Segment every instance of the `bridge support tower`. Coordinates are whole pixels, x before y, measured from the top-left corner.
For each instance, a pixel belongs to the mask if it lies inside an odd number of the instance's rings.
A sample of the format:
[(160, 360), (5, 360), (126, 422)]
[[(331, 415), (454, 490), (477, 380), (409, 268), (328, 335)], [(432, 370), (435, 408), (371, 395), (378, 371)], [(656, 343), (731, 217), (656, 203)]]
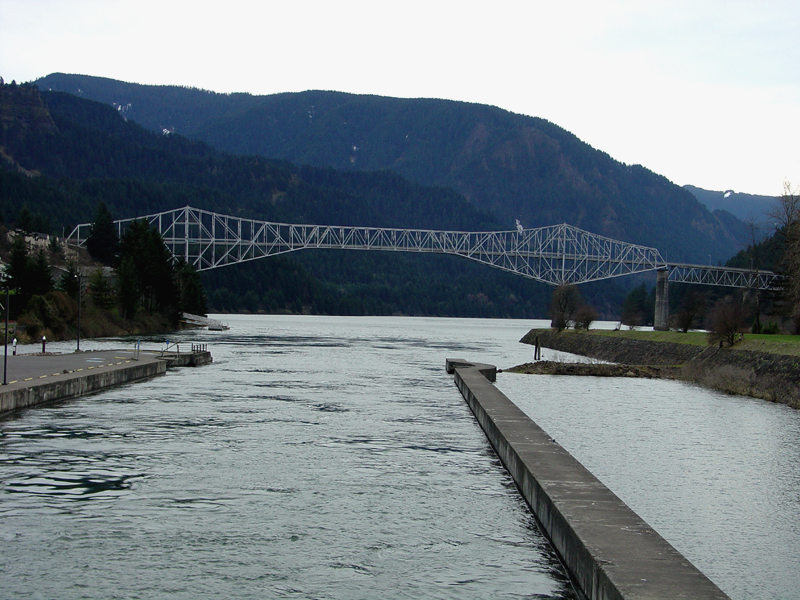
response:
[(669, 303), (668, 284), (669, 268), (665, 266), (658, 269), (657, 274), (655, 302), (654, 330), (659, 331), (665, 331), (669, 330)]

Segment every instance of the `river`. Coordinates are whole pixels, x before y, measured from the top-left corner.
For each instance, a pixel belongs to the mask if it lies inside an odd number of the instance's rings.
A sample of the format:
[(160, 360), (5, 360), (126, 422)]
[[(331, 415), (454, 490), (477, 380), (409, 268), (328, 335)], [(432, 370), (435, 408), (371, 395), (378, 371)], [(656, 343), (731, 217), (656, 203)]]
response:
[[(214, 365), (170, 371), (166, 376), (16, 415), (0, 421), (0, 582), (5, 596), (37, 598), (575, 598), (563, 571), (444, 368), (444, 359), (462, 357), (507, 367), (531, 360), (532, 350), (517, 341), (539, 322), (464, 319), (223, 316), (232, 328), (223, 332), (189, 331), (169, 338), (210, 344)], [(797, 563), (799, 513), (797, 476), (800, 459), (799, 413), (758, 401), (720, 395), (672, 382), (570, 379), (500, 373), (498, 385), (733, 598), (800, 598)], [(132, 346), (127, 340), (81, 340), (84, 349)], [(163, 347), (163, 338), (148, 338), (143, 347)], [(48, 350), (71, 351), (72, 344), (48, 344)]]
[[(447, 356), (488, 356), (513, 363), (528, 353), (518, 342), (528, 322), (411, 319), (225, 316), (232, 329), (222, 332), (185, 332), (170, 338), (208, 343), (215, 360), (209, 367), (177, 369), (160, 378), (24, 413), (0, 422), (0, 571), (4, 598), (575, 598), (562, 569), (443, 367)], [(82, 341), (82, 348), (131, 346), (131, 340)], [(48, 345), (50, 350), (74, 350), (74, 342)], [(147, 339), (144, 347), (163, 347), (162, 339)]]

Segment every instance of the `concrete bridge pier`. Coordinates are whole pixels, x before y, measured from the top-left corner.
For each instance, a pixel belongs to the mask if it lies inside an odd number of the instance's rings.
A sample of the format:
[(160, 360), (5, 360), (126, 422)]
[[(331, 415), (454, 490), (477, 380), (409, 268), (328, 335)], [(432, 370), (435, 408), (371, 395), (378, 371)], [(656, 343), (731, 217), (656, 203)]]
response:
[(665, 266), (657, 270), (654, 325), (654, 330), (659, 331), (669, 331), (669, 303), (668, 284), (669, 268)]

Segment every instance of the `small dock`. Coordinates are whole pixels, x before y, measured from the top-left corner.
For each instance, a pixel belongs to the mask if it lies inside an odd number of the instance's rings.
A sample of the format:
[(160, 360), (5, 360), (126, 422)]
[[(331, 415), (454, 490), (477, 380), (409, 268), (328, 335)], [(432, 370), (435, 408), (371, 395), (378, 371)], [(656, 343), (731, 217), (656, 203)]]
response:
[(126, 383), (148, 379), (165, 374), (169, 367), (206, 365), (212, 362), (211, 353), (203, 346), (193, 346), (191, 352), (178, 353), (173, 352), (122, 350), (95, 351), (64, 354), (24, 354), (7, 357), (5, 375), (7, 384), (0, 386), (0, 417), (17, 410), (81, 396)]

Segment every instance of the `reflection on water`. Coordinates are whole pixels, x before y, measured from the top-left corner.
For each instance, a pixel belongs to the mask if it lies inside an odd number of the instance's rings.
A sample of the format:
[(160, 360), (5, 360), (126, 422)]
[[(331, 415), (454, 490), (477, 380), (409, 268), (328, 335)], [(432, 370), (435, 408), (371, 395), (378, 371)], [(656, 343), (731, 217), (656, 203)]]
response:
[[(111, 597), (368, 598), (575, 598), (563, 571), (443, 367), (447, 356), (489, 357), (502, 365), (528, 361), (530, 350), (516, 342), (532, 323), (436, 319), (359, 319), (304, 317), (227, 317), (231, 331), (184, 333), (182, 340), (210, 343), (214, 365), (170, 372), (167, 376), (21, 414), (0, 422), (0, 568), (4, 595), (16, 597), (103, 598)], [(85, 348), (132, 345), (131, 340), (88, 341)], [(162, 339), (143, 340), (144, 347), (158, 347)]]

